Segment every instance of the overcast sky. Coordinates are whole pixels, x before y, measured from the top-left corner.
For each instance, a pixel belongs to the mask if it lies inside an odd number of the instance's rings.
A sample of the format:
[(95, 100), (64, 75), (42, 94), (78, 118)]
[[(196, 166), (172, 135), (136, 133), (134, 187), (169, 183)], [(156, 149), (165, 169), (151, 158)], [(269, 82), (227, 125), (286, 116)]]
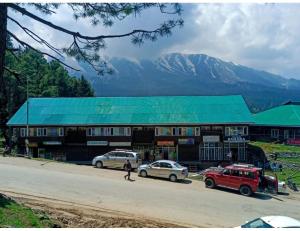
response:
[[(101, 55), (124, 57), (135, 59), (147, 58), (154, 59), (162, 54), (172, 52), (205, 54), (238, 64), (264, 70), (290, 78), (300, 79), (300, 4), (260, 4), (253, 3), (249, 4), (182, 4), (184, 10), (182, 16), (185, 22), (184, 28), (174, 30), (172, 37), (161, 38), (155, 42), (147, 42), (140, 47), (131, 44), (129, 38), (107, 40), (107, 48), (101, 51)], [(170, 16), (161, 14), (157, 9), (147, 10), (141, 16), (131, 17), (121, 22), (116, 22), (112, 28), (105, 28), (101, 26), (93, 27), (85, 20), (76, 21), (71, 17), (72, 11), (68, 6), (61, 6), (55, 15), (42, 17), (50, 20), (54, 23), (82, 33), (91, 35), (120, 33), (139, 28), (153, 29)], [(41, 35), (49, 42), (59, 47), (64, 47), (70, 42), (72, 38), (21, 15), (10, 11), (9, 13), (25, 25)], [(20, 36), (24, 40), (34, 43), (17, 27), (9, 21), (9, 29)]]

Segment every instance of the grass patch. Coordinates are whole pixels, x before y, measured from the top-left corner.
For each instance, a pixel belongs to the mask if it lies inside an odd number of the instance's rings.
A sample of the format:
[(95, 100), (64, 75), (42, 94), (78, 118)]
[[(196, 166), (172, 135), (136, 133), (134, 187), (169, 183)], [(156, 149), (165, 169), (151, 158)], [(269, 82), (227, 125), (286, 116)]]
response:
[(39, 213), (36, 212), (16, 202), (15, 201), (0, 194), (0, 227), (25, 228), (42, 228), (53, 227), (54, 224), (52, 222), (45, 214)]
[(300, 146), (296, 146), (281, 144), (270, 143), (266, 142), (257, 141), (255, 142), (250, 142), (251, 145), (260, 147), (266, 153), (280, 152), (284, 152), (288, 153), (290, 152), (295, 153), (299, 153), (300, 155)]

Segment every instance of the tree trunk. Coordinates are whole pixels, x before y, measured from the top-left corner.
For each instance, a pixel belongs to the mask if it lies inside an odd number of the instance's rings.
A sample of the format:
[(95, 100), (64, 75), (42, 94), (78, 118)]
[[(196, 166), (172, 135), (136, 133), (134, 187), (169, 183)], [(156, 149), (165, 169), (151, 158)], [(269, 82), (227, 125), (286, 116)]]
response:
[(4, 77), (5, 56), (6, 47), (7, 41), (7, 4), (0, 3), (0, 128), (6, 141), (6, 143), (8, 143), (8, 139), (7, 128), (6, 124), (8, 119), (7, 104), (8, 100), (7, 99), (7, 94)]

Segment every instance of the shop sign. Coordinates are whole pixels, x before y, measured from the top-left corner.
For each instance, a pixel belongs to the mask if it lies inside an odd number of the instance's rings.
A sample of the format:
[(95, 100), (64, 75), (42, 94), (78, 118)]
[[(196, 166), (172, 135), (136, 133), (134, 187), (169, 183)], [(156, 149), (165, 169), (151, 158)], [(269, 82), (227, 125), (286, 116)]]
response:
[(87, 146), (107, 146), (108, 145), (108, 141), (87, 141)]
[(194, 145), (195, 141), (194, 143), (194, 138), (188, 138), (184, 139), (178, 139), (178, 144), (183, 144)]
[(220, 142), (220, 137), (218, 136), (203, 136), (203, 142)]
[(43, 144), (46, 145), (62, 145), (62, 142), (60, 141), (44, 141)]
[(157, 145), (160, 146), (174, 146), (174, 141), (157, 141)]
[(227, 142), (245, 142), (246, 141), (244, 137), (238, 136), (235, 136), (227, 138)]
[(127, 147), (131, 146), (131, 142), (109, 142), (109, 146), (121, 147), (122, 146)]

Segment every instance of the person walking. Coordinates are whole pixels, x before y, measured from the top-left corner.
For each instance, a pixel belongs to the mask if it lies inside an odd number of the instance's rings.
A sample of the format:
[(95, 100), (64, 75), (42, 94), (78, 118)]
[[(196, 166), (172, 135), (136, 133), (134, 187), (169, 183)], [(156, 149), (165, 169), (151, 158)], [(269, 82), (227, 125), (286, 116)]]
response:
[(126, 169), (127, 173), (128, 174), (124, 176), (125, 181), (127, 177), (128, 180), (132, 180), (130, 178), (130, 174), (132, 167), (130, 162), (127, 158), (127, 161), (124, 165), (124, 169)]

